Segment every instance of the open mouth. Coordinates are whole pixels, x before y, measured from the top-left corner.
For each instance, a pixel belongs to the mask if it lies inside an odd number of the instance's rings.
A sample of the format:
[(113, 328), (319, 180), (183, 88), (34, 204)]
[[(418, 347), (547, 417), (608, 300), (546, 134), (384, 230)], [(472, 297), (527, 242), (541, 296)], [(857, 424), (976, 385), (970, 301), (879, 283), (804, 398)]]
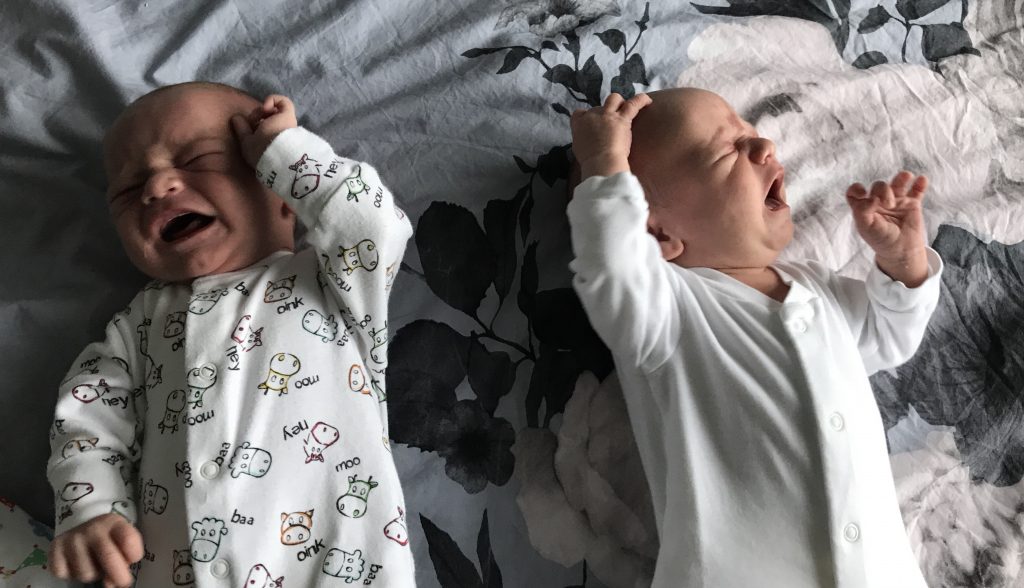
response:
[(783, 192), (783, 176), (780, 174), (772, 183), (765, 198), (765, 206), (771, 211), (776, 211), (786, 207), (785, 196)]
[(185, 240), (203, 230), (213, 222), (214, 217), (208, 216), (193, 212), (188, 212), (177, 216), (167, 221), (162, 228), (160, 232), (160, 236), (163, 241), (169, 243), (175, 243)]

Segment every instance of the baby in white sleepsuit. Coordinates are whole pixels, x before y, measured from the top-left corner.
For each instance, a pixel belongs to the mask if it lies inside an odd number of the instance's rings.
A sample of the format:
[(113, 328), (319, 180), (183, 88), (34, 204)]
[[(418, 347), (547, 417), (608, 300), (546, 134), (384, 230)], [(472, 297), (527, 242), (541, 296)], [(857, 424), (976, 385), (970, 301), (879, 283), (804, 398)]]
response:
[(926, 244), (921, 207), (927, 180), (902, 171), (889, 183), (853, 184), (846, 194), (859, 234), (875, 252), (875, 264), (864, 282), (842, 277), (815, 263), (778, 263), (776, 257), (792, 238), (793, 227), (774, 143), (760, 136), (720, 96), (698, 89), (673, 89), (624, 99), (614, 93), (603, 106), (572, 114), (573, 147), (583, 175), (568, 209), (572, 229), (574, 285), (597, 332), (612, 350), (652, 494), (661, 545), (653, 585), (658, 587), (905, 588), (925, 586), (903, 527), (890, 470), (882, 422), (866, 376), (908, 360), (916, 350), (938, 298), (942, 261)]
[[(115, 122), (103, 143), (112, 218), (131, 261), (153, 279), (107, 326), (105, 341), (89, 345), (76, 360), (62, 385), (56, 409), (48, 474), (56, 494), (57, 534), (49, 559), (56, 576), (111, 585), (252, 587), (369, 585), (383, 587), (414, 586), (413, 562), (405, 528), (404, 501), (388, 440), (385, 383), (388, 297), (412, 228), (372, 166), (338, 156), (325, 141), (298, 126), (291, 100), (275, 94), (261, 102), (239, 90), (218, 84), (192, 83), (163, 87), (135, 101)], [(294, 252), (293, 231), (296, 214), (308, 230), (309, 248)]]

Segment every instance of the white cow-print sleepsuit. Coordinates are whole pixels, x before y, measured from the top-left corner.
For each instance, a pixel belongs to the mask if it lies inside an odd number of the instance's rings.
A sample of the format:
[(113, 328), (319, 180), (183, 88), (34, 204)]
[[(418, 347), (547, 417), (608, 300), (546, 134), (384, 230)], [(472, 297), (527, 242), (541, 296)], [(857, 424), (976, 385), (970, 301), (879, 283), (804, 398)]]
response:
[(326, 141), (298, 127), (279, 134), (259, 162), (257, 175), (293, 208), (307, 228), (311, 247), (296, 253), (280, 251), (244, 270), (194, 279), (191, 284), (151, 283), (108, 324), (105, 341), (87, 346), (62, 384), (53, 427), (49, 475), (56, 492), (58, 534), (105, 513), (117, 512), (137, 524), (145, 539), (146, 556), (135, 570), (136, 585), (151, 588), (178, 586), (295, 587), (366, 585), (397, 587), (414, 586), (413, 562), (405, 528), (403, 495), (388, 441), (385, 378), (388, 339), (387, 302), (412, 227), (372, 167), (336, 156)]

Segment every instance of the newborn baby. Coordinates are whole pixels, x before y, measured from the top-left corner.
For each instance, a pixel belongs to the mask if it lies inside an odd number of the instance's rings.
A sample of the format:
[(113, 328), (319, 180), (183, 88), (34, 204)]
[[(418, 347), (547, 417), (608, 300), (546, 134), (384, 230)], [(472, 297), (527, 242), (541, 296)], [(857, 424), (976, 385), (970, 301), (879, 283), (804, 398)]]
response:
[[(104, 586), (259, 585), (313, 586), (336, 581), (414, 586), (413, 561), (408, 544), (389, 538), (382, 529), (401, 517), (405, 503), (388, 441), (385, 390), (388, 296), (412, 226), (371, 166), (337, 156), (325, 141), (298, 126), (291, 100), (275, 94), (261, 102), (233, 87), (208, 83), (188, 83), (157, 89), (130, 105), (111, 127), (104, 142), (110, 212), (128, 256), (139, 269), (154, 278), (107, 327), (105, 340), (86, 347), (61, 386), (53, 429), (48, 474), (57, 496), (57, 530), (49, 561), (56, 576), (88, 582), (103, 578)], [(311, 247), (293, 252), (296, 213), (307, 229)]]
[(817, 263), (782, 264), (776, 259), (794, 233), (784, 185), (785, 173), (771, 141), (762, 137), (719, 96), (699, 89), (673, 89), (625, 99), (614, 93), (603, 106), (572, 114), (573, 147), (583, 177), (568, 208), (574, 253), (574, 285), (596, 330), (612, 351), (651, 491), (661, 544), (653, 585), (658, 587), (821, 586), (925, 587), (903, 526), (894, 490), (881, 418), (866, 376), (898, 365), (913, 356), (938, 300), (942, 261), (926, 244), (921, 208), (927, 180), (902, 171), (890, 183), (852, 184), (846, 195), (859, 234), (875, 252), (876, 265), (864, 281), (842, 277)]

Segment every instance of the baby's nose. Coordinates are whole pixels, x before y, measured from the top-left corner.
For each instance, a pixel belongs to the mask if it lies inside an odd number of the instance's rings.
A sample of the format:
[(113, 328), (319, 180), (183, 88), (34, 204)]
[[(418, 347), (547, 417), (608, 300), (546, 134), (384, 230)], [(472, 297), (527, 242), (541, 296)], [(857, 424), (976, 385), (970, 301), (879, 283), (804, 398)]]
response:
[(149, 204), (155, 200), (179, 193), (183, 190), (184, 185), (176, 170), (172, 169), (157, 171), (149, 177), (145, 185), (142, 199), (144, 204)]
[(774, 158), (776, 150), (775, 145), (771, 140), (761, 137), (752, 138), (749, 150), (749, 154), (751, 161), (757, 164), (764, 164), (770, 159)]

